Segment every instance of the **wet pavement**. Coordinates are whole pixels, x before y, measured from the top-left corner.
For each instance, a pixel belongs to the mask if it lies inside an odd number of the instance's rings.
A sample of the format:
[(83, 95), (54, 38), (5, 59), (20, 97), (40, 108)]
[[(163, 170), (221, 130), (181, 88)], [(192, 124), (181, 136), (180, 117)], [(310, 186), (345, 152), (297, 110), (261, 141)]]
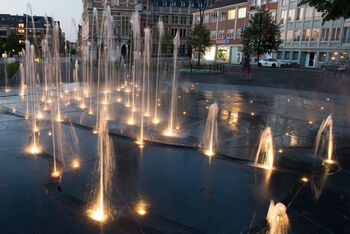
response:
[[(130, 114), (125, 106), (119, 103), (112, 103), (109, 108), (114, 111), (110, 116), (109, 126), (115, 153), (110, 206), (113, 211), (113, 219), (102, 226), (87, 217), (87, 211), (96, 178), (96, 150), (97, 136), (91, 132), (95, 125), (95, 118), (77, 107), (77, 102), (63, 108), (64, 121), (62, 125), (64, 154), (59, 157), (59, 165), (64, 170), (61, 180), (52, 180), (49, 175), (52, 168), (52, 148), (51, 123), (46, 119), (40, 121), (40, 144), (43, 148), (43, 153), (34, 157), (24, 151), (30, 141), (31, 129), (30, 123), (22, 117), (25, 107), (14, 89), (9, 93), (1, 92), (0, 103), (0, 160), (1, 218), (0, 233), (176, 233), (264, 233), (268, 230), (265, 219), (270, 201), (283, 202), (287, 207), (292, 233), (350, 233), (349, 219), (350, 215), (349, 173), (350, 125), (349, 121), (350, 105), (347, 96), (326, 93), (286, 89), (218, 84), (182, 82), (179, 95), (178, 134), (182, 137), (166, 138), (161, 133), (166, 128), (168, 91), (164, 82), (160, 110), (162, 122), (155, 127), (147, 121), (145, 135), (147, 139), (145, 146), (141, 151), (134, 142), (139, 133), (139, 127), (125, 124)], [(328, 171), (324, 169), (310, 167), (303, 158), (310, 160), (317, 131), (322, 122), (329, 114), (333, 114), (335, 125), (336, 158), (341, 167)], [(260, 131), (267, 126), (271, 126), (276, 146), (276, 168), (270, 173), (264, 169), (252, 166)], [(219, 129), (219, 143), (217, 156), (210, 158), (201, 152), (201, 140), (209, 105), (217, 101), (220, 108), (218, 119)], [(81, 166), (78, 170), (70, 167), (73, 155), (79, 155)], [(138, 215), (136, 208), (139, 203), (146, 204), (146, 215)], [(310, 180), (304, 184), (300, 179), (305, 176)]]

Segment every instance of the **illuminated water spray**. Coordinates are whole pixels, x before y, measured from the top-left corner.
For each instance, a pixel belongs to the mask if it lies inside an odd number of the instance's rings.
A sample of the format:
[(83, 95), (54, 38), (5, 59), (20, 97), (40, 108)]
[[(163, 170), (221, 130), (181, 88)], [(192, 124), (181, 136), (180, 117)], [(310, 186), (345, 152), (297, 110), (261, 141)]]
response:
[(178, 30), (174, 39), (174, 47), (173, 58), (174, 62), (173, 73), (172, 90), (172, 94), (170, 104), (170, 109), (168, 127), (164, 134), (164, 135), (169, 136), (173, 136), (175, 135), (174, 128), (175, 122), (174, 124), (175, 119), (177, 100), (177, 81), (176, 76), (177, 62), (178, 50), (180, 43), (180, 41), (179, 30)]
[(268, 221), (269, 227), (269, 234), (287, 234), (290, 226), (288, 216), (286, 212), (287, 208), (284, 204), (280, 203), (275, 204), (273, 200), (271, 200), (268, 212), (266, 219)]
[(256, 166), (262, 167), (266, 169), (273, 169), (274, 161), (274, 144), (273, 139), (272, 132), (270, 127), (267, 127), (262, 133), (260, 137), (259, 143), (258, 150), (256, 154), (255, 163)]
[[(333, 148), (334, 144), (333, 133), (333, 122), (332, 115), (329, 115), (322, 123), (316, 137), (314, 154), (315, 156), (320, 154), (324, 152), (326, 152), (326, 157), (325, 162), (328, 163), (334, 163), (333, 156)], [(328, 133), (327, 131), (328, 128)]]
[(215, 155), (215, 150), (218, 142), (217, 125), (217, 117), (219, 109), (218, 104), (214, 103), (210, 106), (208, 115), (202, 144), (203, 144), (204, 152), (207, 156), (211, 156)]

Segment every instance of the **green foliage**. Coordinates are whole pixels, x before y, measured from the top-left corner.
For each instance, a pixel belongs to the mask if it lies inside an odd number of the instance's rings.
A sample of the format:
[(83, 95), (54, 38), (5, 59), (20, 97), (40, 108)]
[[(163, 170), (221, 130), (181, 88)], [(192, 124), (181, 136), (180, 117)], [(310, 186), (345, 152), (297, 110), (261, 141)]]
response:
[(348, 0), (301, 0), (298, 5), (301, 6), (305, 4), (307, 4), (310, 6), (315, 7), (318, 12), (322, 12), (322, 16), (324, 20), (325, 21), (330, 20), (334, 20), (342, 17), (346, 18), (350, 18), (350, 1)]
[[(19, 63), (10, 63), (12, 64), (7, 64), (6, 66), (7, 72), (7, 76), (9, 79), (13, 77), (19, 69)], [(3, 68), (2, 66), (0, 77), (5, 77), (5, 65), (3, 65)]]
[(210, 36), (210, 32), (203, 24), (202, 27), (202, 36), (201, 38), (200, 35), (200, 24), (195, 24), (191, 34), (189, 38), (187, 43), (189, 47), (191, 47), (194, 53), (197, 54), (199, 49), (199, 45), (201, 44), (201, 47), (200, 52), (201, 56), (208, 50), (211, 45)]
[(242, 38), (243, 48), (243, 52), (250, 54), (254, 54), (258, 55), (258, 59), (261, 54), (270, 53), (277, 50), (282, 42), (280, 38), (280, 27), (268, 12), (264, 9), (258, 9), (257, 13), (250, 18), (249, 26), (247, 26), (243, 32)]
[(15, 53), (18, 53), (21, 49), (19, 42), (19, 38), (17, 34), (13, 33), (11, 33), (7, 38), (5, 44), (6, 42), (5, 48), (7, 52), (11, 55)]

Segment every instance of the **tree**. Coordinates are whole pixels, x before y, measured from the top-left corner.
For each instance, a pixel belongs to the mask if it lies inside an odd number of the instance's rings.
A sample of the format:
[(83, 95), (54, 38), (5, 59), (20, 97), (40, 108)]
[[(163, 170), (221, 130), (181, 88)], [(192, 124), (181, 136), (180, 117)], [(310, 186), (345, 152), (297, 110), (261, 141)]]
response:
[(17, 34), (13, 33), (11, 33), (6, 39), (6, 45), (5, 47), (8, 54), (12, 55), (14, 53), (18, 53), (21, 49), (20, 43), (19, 42), (19, 38)]
[[(189, 38), (187, 43), (190, 48), (192, 48), (193, 52), (196, 53), (200, 52), (201, 57), (208, 49), (211, 45), (210, 36), (210, 32), (203, 24), (202, 29), (202, 33), (201, 30), (200, 24), (195, 24), (191, 34)], [(202, 34), (202, 37), (199, 36)]]
[(261, 54), (270, 53), (277, 50), (282, 42), (280, 38), (280, 27), (268, 12), (264, 9), (258, 9), (257, 13), (251, 17), (249, 24), (243, 32), (242, 38), (243, 48), (243, 52), (249, 54), (256, 54), (258, 57), (258, 61), (259, 63), (259, 58)]
[(307, 4), (312, 7), (315, 7), (318, 12), (322, 12), (322, 16), (324, 20), (324, 21), (333, 20), (343, 17), (346, 18), (350, 18), (350, 1), (348, 0), (301, 0), (298, 5), (301, 6), (305, 4)]

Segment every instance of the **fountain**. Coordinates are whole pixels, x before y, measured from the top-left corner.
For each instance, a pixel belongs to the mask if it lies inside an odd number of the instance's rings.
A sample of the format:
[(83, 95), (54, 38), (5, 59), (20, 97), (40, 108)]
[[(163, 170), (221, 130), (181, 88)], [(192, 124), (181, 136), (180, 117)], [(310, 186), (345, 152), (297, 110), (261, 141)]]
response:
[(273, 139), (272, 132), (270, 127), (267, 127), (261, 134), (259, 142), (258, 150), (256, 154), (255, 163), (254, 161), (255, 166), (261, 167), (269, 170), (273, 169), (274, 161), (274, 144)]
[(210, 106), (207, 119), (206, 124), (205, 130), (202, 143), (204, 151), (204, 152), (207, 156), (211, 156), (215, 155), (215, 150), (217, 146), (218, 142), (217, 125), (217, 117), (219, 109), (217, 102), (210, 105)]
[(161, 49), (162, 41), (164, 33), (164, 26), (162, 21), (159, 21), (158, 24), (159, 35), (158, 42), (158, 49), (157, 62), (156, 77), (155, 86), (156, 84), (155, 91), (154, 110), (154, 117), (152, 122), (155, 124), (157, 124), (159, 123), (158, 112), (158, 103), (159, 81), (160, 65)]
[(142, 90), (141, 113), (140, 120), (141, 118), (140, 129), (140, 135), (137, 144), (139, 144), (140, 148), (143, 148), (144, 142), (144, 116), (147, 116), (146, 113), (144, 114), (145, 105), (145, 101), (146, 85), (148, 86), (148, 80), (146, 84), (146, 75), (149, 79), (150, 66), (150, 62), (151, 50), (150, 45), (151, 47), (150, 33), (150, 29), (145, 27), (144, 31), (145, 39), (145, 48), (143, 56), (143, 69)]
[(114, 162), (113, 160), (114, 156), (114, 152), (113, 148), (112, 141), (109, 136), (106, 118), (107, 112), (101, 108), (98, 130), (98, 142), (97, 146), (98, 160), (98, 168), (99, 180), (95, 186), (94, 195), (95, 196), (94, 201), (91, 207), (88, 211), (88, 215), (93, 219), (99, 222), (104, 222), (112, 212), (112, 209), (109, 203), (109, 197), (111, 193), (112, 183), (112, 174), (114, 166)]
[(272, 201), (271, 199), (269, 208), (266, 219), (268, 221), (269, 227), (269, 234), (287, 234), (290, 227), (289, 220), (288, 216), (286, 212), (287, 209), (285, 205), (281, 203), (277, 203), (276, 206), (273, 200)]
[(173, 43), (174, 43), (173, 62), (174, 60), (173, 74), (172, 87), (172, 91), (170, 105), (170, 109), (168, 127), (166, 131), (165, 130), (164, 135), (168, 136), (172, 136), (176, 135), (174, 131), (174, 127), (175, 123), (174, 124), (176, 114), (177, 98), (177, 82), (176, 75), (177, 63), (178, 49), (180, 45), (180, 39), (179, 30), (178, 30), (175, 37)]
[[(333, 120), (332, 115), (329, 115), (322, 123), (316, 137), (314, 155), (316, 156), (325, 153), (324, 159), (324, 163), (330, 164), (334, 163), (333, 154), (333, 143), (334, 145), (333, 138)], [(327, 129), (328, 127), (328, 132), (326, 131)]]

